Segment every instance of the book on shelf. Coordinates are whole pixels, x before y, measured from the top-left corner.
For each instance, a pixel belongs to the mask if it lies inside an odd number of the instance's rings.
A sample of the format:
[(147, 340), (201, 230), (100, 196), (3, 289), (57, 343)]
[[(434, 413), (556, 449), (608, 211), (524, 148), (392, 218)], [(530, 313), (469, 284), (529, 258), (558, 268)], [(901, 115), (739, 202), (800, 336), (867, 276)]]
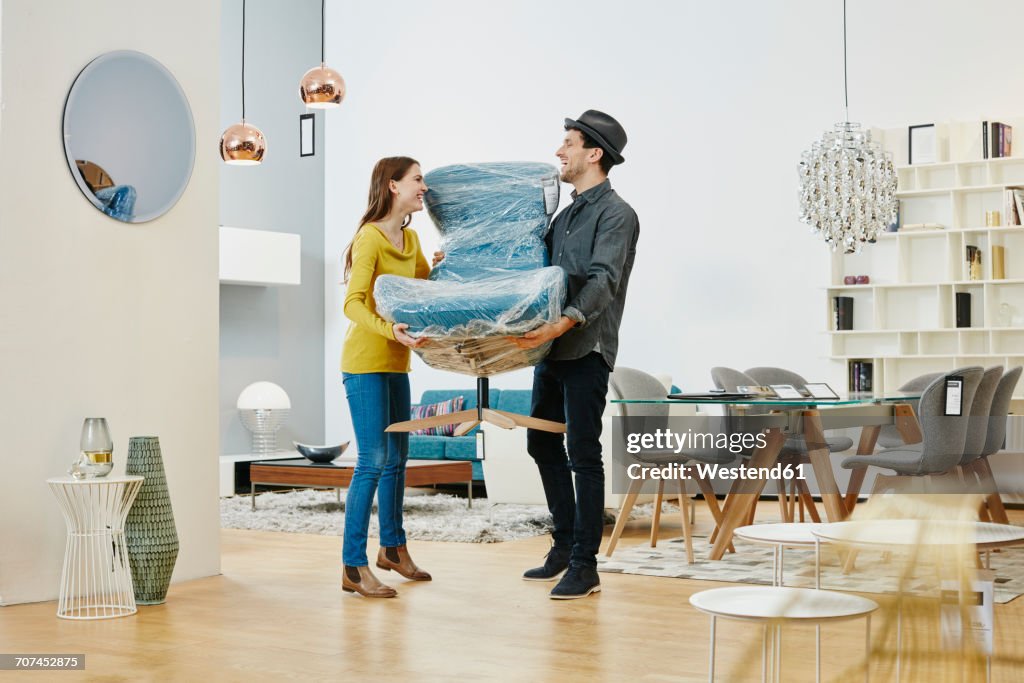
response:
[(848, 365), (848, 386), (850, 392), (869, 392), (873, 391), (873, 362), (860, 360), (850, 361)]
[(1021, 221), (1016, 202), (1014, 192), (1012, 188), (1007, 188), (1004, 192), (1004, 202), (1003, 215), (1005, 218), (1005, 225), (1011, 226), (1014, 225), (1020, 225)]
[[(1013, 194), (1015, 207), (1019, 218), (1024, 219), (1024, 189), (1013, 188), (1012, 191)], [(1017, 224), (1021, 224), (1019, 220)]]
[(989, 145), (991, 154), (990, 158), (1001, 158), (1011, 156), (1012, 152), (1012, 126), (998, 122), (993, 122), (990, 124)]
[(989, 159), (989, 121), (982, 121), (982, 149), (983, 159)]

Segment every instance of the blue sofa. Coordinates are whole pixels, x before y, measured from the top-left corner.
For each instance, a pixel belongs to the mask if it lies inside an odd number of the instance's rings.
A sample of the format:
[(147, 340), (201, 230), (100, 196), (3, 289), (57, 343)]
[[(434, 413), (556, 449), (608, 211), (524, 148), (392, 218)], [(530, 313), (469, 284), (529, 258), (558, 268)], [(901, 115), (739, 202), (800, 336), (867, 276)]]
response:
[[(459, 437), (416, 435), (410, 434), (409, 458), (419, 460), (453, 460), (472, 461), (474, 481), (484, 481), (482, 464), (477, 458), (477, 438), (478, 428), (474, 428), (468, 435)], [(531, 390), (504, 390), (491, 388), (489, 392), (489, 404), (491, 408), (528, 415), (530, 411)], [(420, 404), (429, 404), (447, 400), (461, 395), (465, 399), (463, 409), (471, 409), (477, 407), (476, 388), (471, 387), (463, 389), (426, 390), (421, 397)]]

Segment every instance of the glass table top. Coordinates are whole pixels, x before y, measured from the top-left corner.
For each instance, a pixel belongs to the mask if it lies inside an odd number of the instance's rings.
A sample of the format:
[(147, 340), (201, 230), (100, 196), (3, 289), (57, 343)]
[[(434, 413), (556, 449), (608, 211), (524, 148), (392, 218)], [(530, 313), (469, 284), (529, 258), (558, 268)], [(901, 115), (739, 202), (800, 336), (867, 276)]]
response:
[(819, 399), (808, 397), (797, 399), (780, 399), (776, 397), (755, 397), (741, 398), (725, 396), (716, 398), (713, 391), (698, 397), (686, 397), (678, 395), (674, 397), (626, 399), (612, 399), (610, 403), (631, 404), (677, 404), (728, 405), (825, 407), (836, 406), (865, 405), (883, 403), (901, 403), (920, 399), (920, 393), (858, 394), (852, 394), (835, 399)]

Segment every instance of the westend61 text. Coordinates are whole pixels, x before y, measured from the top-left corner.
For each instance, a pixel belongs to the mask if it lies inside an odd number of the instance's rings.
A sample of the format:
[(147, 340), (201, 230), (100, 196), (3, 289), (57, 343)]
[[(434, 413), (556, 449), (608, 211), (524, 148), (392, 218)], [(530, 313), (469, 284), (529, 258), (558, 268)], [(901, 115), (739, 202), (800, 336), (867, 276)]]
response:
[(735, 467), (727, 467), (716, 464), (696, 463), (692, 465), (682, 465), (674, 463), (658, 467), (652, 467), (636, 463), (627, 466), (627, 476), (633, 480), (676, 480), (693, 478), (694, 468), (698, 478), (705, 479), (741, 480), (752, 479), (805, 479), (804, 464), (793, 465), (789, 464), (778, 464), (769, 468), (754, 468), (743, 465)]
[(766, 448), (766, 437), (764, 433), (753, 434), (749, 433), (705, 433), (689, 430), (681, 433), (666, 429), (658, 429), (652, 432), (634, 432), (627, 434), (627, 444), (626, 451), (630, 454), (638, 454), (644, 450), (655, 449), (661, 451), (670, 450), (678, 454), (684, 449), (727, 449), (734, 454), (755, 448)]

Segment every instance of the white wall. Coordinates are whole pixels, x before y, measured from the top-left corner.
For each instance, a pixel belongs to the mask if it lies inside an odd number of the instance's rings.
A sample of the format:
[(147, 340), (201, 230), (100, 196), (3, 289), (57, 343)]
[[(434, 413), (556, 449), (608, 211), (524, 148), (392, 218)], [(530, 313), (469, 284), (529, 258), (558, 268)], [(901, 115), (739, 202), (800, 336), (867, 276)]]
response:
[[(99, 2), (3, 0), (0, 153), (0, 355), (2, 365), (0, 521), (0, 604), (56, 598), (65, 538), (64, 522), (45, 479), (64, 474), (76, 454), (83, 417), (107, 416), (115, 441), (115, 473), (122, 473), (130, 435), (159, 435), (181, 547), (174, 575), (175, 582), (219, 572), (219, 526), (217, 496), (218, 212), (218, 62), (220, 5), (202, 0), (140, 3), (129, 0)], [(61, 138), (61, 118), (66, 92), (80, 69), (99, 54), (119, 48), (143, 51), (163, 63), (177, 78), (189, 100), (196, 126), (197, 154), (189, 186), (175, 207), (157, 221), (135, 225), (112, 220), (93, 208), (75, 184), (66, 163)]]
[[(389, 4), (385, 23), (377, 6), (361, 3), (329, 2), (327, 60), (346, 77), (350, 93), (340, 111), (328, 118), (326, 185), (326, 416), (328, 441), (348, 436), (350, 429), (337, 367), (345, 325), (338, 258), (364, 207), (370, 169), (377, 158), (394, 154), (414, 155), (428, 169), (454, 162), (523, 159), (551, 161), (562, 136), (562, 119), (596, 107), (620, 119), (629, 135), (625, 164), (611, 173), (612, 184), (640, 215), (641, 235), (621, 332), (619, 364), (669, 374), (687, 390), (707, 389), (711, 366), (781, 365), (844, 387), (843, 375), (828, 360), (822, 313), (829, 251), (797, 221), (797, 164), (801, 152), (843, 117), (842, 3), (817, 0), (717, 2), (547, 2), (539, 0), (494, 4), (463, 0), (429, 3), (396, 0)], [(866, 125), (892, 127), (937, 121), (1016, 116), (1024, 112), (1024, 89), (1017, 87), (1019, 51), (1016, 41), (998, 38), (998, 27), (1024, 23), (1024, 4), (1009, 0), (857, 1), (848, 7), (850, 118)], [(412, 377), (414, 398), (431, 386), (472, 386), (472, 381), (426, 368), (416, 359)], [(429, 254), (437, 234), (424, 214), (413, 222)], [(529, 370), (495, 379), (495, 386), (529, 386)]]

